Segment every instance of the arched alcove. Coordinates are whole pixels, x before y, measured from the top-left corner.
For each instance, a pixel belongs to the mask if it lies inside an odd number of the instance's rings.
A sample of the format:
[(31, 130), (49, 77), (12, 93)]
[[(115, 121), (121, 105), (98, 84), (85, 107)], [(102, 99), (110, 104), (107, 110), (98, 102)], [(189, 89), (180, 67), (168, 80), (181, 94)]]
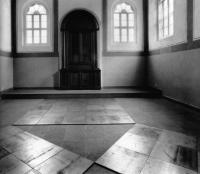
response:
[(96, 19), (92, 14), (85, 10), (74, 10), (67, 15), (63, 20), (61, 27), (62, 39), (62, 58), (61, 81), (61, 88), (66, 89), (100, 89), (100, 71), (97, 66), (98, 59), (97, 54), (97, 33), (99, 29), (99, 25)]

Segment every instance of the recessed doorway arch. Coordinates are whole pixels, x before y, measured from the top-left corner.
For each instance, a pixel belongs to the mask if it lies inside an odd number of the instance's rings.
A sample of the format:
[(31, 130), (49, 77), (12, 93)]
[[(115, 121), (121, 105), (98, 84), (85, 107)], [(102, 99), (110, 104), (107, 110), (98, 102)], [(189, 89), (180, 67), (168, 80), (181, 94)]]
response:
[(61, 25), (62, 41), (62, 68), (60, 72), (60, 80), (61, 88), (66, 89), (101, 89), (100, 80), (100, 70), (98, 67), (97, 41), (97, 33), (99, 29), (99, 25), (97, 20), (94, 15), (87, 11), (82, 9), (78, 10), (75, 10), (66, 15)]

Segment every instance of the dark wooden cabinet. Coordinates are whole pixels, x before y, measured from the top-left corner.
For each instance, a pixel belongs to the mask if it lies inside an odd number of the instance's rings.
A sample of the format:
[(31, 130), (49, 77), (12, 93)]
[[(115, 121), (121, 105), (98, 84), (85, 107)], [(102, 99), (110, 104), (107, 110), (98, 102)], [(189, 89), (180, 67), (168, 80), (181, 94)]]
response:
[(91, 70), (70, 70), (64, 69), (60, 71), (60, 81), (62, 82), (61, 85), (61, 89), (71, 89), (78, 90), (87, 89), (96, 90), (101, 89), (100, 78), (100, 71), (99, 69)]
[(60, 71), (60, 89), (67, 89), (71, 90), (78, 89), (101, 89), (101, 74), (100, 70), (97, 66), (97, 32), (99, 28), (98, 22), (94, 16), (88, 12), (84, 10), (75, 10), (66, 16), (62, 23), (61, 29), (62, 33), (62, 68)]

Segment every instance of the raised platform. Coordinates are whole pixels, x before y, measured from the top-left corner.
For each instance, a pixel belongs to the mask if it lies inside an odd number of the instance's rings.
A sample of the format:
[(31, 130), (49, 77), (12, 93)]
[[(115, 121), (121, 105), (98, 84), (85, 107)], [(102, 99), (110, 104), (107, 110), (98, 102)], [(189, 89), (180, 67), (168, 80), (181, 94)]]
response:
[(135, 98), (133, 97), (142, 98), (156, 98), (161, 96), (161, 91), (153, 89), (149, 89), (129, 88), (104, 88), (100, 90), (65, 90), (45, 89), (15, 89), (4, 92), (1, 94), (2, 99), (42, 99), (71, 98)]

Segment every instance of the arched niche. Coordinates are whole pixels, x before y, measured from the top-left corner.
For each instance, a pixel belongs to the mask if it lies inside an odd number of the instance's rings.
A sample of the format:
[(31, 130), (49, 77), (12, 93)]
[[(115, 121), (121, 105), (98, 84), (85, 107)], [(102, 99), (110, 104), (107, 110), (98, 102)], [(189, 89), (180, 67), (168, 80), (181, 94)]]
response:
[(95, 17), (89, 12), (85, 10), (76, 10), (69, 13), (63, 20), (61, 25), (62, 41), (62, 58), (61, 81), (61, 88), (66, 89), (100, 89), (100, 71), (97, 66), (98, 59), (97, 54), (97, 33), (99, 29), (99, 25)]

